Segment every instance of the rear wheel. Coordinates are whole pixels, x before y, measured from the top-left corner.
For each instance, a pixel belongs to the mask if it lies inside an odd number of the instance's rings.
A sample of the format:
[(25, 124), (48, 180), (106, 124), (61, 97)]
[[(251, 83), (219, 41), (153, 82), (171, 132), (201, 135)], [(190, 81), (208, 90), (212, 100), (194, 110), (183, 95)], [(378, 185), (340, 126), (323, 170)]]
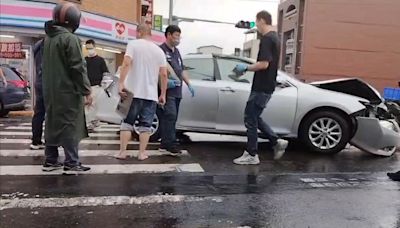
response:
[(8, 115), (9, 111), (4, 109), (4, 105), (2, 101), (0, 99), (0, 117), (4, 117)]
[(344, 149), (350, 139), (351, 128), (350, 125), (342, 115), (336, 112), (332, 111), (320, 111), (313, 113), (306, 117), (301, 126), (299, 134), (301, 140), (307, 147), (313, 151), (325, 154), (332, 154), (337, 153)]
[[(159, 119), (157, 115), (155, 115), (153, 121), (151, 128), (151, 131), (150, 142), (156, 142), (160, 139), (159, 124)], [(138, 139), (139, 137), (139, 125), (138, 127), (139, 122), (137, 121), (136, 120), (134, 127), (133, 137), (134, 137)]]

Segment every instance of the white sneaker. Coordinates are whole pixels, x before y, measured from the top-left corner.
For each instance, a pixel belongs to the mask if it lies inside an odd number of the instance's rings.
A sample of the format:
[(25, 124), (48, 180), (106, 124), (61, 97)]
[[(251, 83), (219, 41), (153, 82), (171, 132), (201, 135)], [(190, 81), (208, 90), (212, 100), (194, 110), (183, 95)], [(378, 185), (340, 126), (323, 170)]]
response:
[(45, 148), (45, 147), (44, 143), (37, 144), (33, 144), (33, 142), (30, 146), (30, 149), (33, 150), (40, 150)]
[(252, 156), (246, 151), (242, 154), (242, 156), (233, 160), (233, 163), (240, 165), (256, 165), (260, 163), (260, 161), (258, 155)]
[(273, 148), (274, 154), (274, 160), (278, 160), (283, 156), (286, 151), (287, 145), (288, 147), (288, 142), (287, 140), (279, 139), (278, 138), (277, 143)]

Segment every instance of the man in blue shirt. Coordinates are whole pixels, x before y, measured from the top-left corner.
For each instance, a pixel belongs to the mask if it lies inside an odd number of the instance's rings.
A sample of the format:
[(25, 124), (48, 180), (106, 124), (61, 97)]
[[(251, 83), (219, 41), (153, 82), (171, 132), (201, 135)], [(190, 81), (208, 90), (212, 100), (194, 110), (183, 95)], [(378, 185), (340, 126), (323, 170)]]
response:
[[(180, 102), (182, 98), (182, 81), (184, 81), (187, 85), (192, 97), (194, 96), (194, 90), (190, 83), (188, 75), (184, 68), (183, 62), (179, 51), (176, 47), (179, 45), (181, 32), (180, 28), (176, 25), (172, 25), (167, 27), (165, 34), (166, 40), (167, 41), (160, 46), (164, 52), (168, 63), (171, 67), (178, 78), (169, 77), (166, 102), (165, 106), (159, 108), (157, 112), (160, 122), (161, 144), (160, 151), (168, 153), (173, 156), (177, 156), (181, 154), (181, 151), (177, 148), (176, 141), (176, 123), (178, 116)], [(171, 72), (169, 72), (170, 76)]]

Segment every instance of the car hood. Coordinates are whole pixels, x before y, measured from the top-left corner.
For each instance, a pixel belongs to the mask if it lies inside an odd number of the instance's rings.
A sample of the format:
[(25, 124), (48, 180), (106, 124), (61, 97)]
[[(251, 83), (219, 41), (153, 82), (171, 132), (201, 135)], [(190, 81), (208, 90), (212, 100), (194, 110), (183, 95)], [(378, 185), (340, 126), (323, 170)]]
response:
[(319, 81), (310, 83), (310, 84), (319, 88), (328, 90), (347, 94), (363, 98), (367, 100), (373, 104), (379, 104), (383, 102), (383, 100), (380, 94), (377, 90), (367, 83), (359, 79), (354, 78), (337, 79), (326, 81)]

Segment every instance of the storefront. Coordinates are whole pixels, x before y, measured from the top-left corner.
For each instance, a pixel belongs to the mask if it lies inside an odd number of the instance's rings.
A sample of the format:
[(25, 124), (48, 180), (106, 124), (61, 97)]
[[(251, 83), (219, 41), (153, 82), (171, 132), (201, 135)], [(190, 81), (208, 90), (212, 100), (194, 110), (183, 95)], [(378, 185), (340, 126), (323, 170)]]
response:
[[(44, 23), (52, 18), (52, 10), (55, 5), (50, 3), (27, 1), (5, 0), (1, 0), (0, 5), (0, 43), (22, 43), (22, 51), (25, 52), (25, 58), (20, 59), (8, 58), (0, 58), (0, 64), (8, 64), (16, 68), (21, 72), (25, 74), (25, 76), (32, 84), (34, 81), (32, 50), (34, 43), (45, 36), (44, 27)], [(109, 70), (114, 73), (122, 62), (124, 52), (128, 41), (136, 38), (136, 31), (137, 25), (114, 19), (110, 17), (102, 16), (86, 12), (82, 12), (82, 20), (80, 28), (75, 33), (82, 39), (82, 46), (87, 39), (94, 39), (97, 44), (98, 54), (106, 59)], [(153, 41), (159, 44), (164, 41), (164, 33), (157, 31), (152, 31), (152, 37)], [(84, 55), (86, 55), (86, 51), (83, 47)]]

